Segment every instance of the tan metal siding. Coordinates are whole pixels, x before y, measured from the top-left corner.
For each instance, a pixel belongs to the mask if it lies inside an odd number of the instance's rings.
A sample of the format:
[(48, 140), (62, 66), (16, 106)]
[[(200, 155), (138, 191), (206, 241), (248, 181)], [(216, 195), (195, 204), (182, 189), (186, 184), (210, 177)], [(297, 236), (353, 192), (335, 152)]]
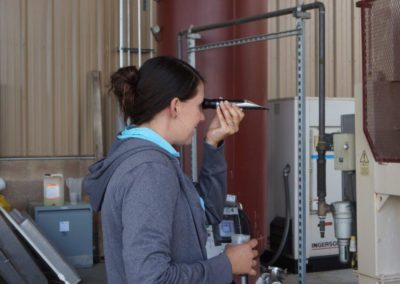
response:
[[(353, 97), (353, 84), (362, 82), (360, 64), (352, 65), (359, 62), (361, 53), (360, 44), (360, 11), (355, 6), (356, 0), (323, 0), (326, 10), (325, 22), (326, 26), (326, 97)], [(268, 99), (272, 99), (292, 97), (296, 96), (296, 68), (295, 37), (292, 37), (269, 41), (268, 46)], [(306, 82), (305, 91), (307, 96), (318, 96), (318, 10), (310, 10), (311, 19), (306, 20), (305, 29), (305, 67)], [(268, 20), (268, 32), (284, 31), (295, 28), (295, 18), (290, 15)], [(295, 6), (300, 3), (311, 3), (316, 1), (292, 1), (268, 0), (268, 10), (273, 11)]]
[[(115, 135), (115, 102), (107, 93), (109, 75), (119, 67), (118, 55), (119, 35), (118, 0), (109, 1), (99, 0), (0, 0), (0, 7), (0, 138), (0, 157), (47, 156), (83, 156), (95, 154), (93, 132), (93, 110), (88, 78), (89, 72), (95, 70), (101, 71), (103, 114), (105, 144), (107, 149)], [(150, 24), (149, 6), (145, 12), (142, 5), (142, 48), (150, 48), (149, 42), (152, 37), (149, 31)], [(131, 47), (137, 47), (136, 24), (137, 1), (131, 1)], [(136, 64), (138, 57), (134, 54), (130, 54), (131, 64)], [(142, 62), (150, 56), (144, 54)], [(147, 5), (154, 5), (152, 1), (147, 1)]]
[[(27, 126), (26, 123), (26, 87), (21, 82), (25, 77), (26, 73), (22, 71), (25, 64), (25, 51), (20, 47), (26, 42), (22, 34), (25, 29), (25, 25), (21, 18), (20, 14), (25, 4), (18, 1), (0, 1), (0, 99), (0, 113), (2, 114), (0, 118), (0, 148), (14, 148), (19, 154), (23, 154), (26, 144), (20, 137), (22, 133), (26, 133)], [(10, 53), (14, 53), (14, 56), (4, 56)]]

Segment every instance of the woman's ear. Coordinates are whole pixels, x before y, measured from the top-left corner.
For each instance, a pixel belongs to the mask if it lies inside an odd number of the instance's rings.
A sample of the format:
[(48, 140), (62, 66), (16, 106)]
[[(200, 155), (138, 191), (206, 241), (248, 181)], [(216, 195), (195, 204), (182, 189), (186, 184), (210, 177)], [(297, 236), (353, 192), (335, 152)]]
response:
[(175, 98), (172, 99), (170, 103), (170, 112), (172, 117), (175, 118), (177, 116), (179, 107), (179, 103), (180, 103), (179, 99), (175, 97)]

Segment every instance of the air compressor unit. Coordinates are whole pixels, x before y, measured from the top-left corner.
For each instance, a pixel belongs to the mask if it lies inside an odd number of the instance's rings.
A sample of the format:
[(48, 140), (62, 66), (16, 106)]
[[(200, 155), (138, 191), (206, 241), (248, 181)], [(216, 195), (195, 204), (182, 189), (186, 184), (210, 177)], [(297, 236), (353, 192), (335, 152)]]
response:
[[(298, 123), (298, 98), (289, 98), (269, 101), (270, 110), (268, 116), (268, 205), (269, 247), (265, 255), (266, 263), (272, 257), (282, 235), (279, 235), (285, 214), (285, 199), (282, 170), (288, 163), (292, 169), (289, 178), (290, 217), (291, 221), (286, 246), (276, 264), (277, 266), (284, 267), (294, 272), (297, 270), (298, 248), (298, 220), (299, 216), (298, 207), (298, 166), (299, 162), (298, 147), (299, 140)], [(306, 245), (307, 271), (321, 271), (345, 266), (339, 262), (337, 241), (334, 231), (332, 214), (328, 214), (325, 223), (326, 227), (325, 236), (321, 237), (318, 225), (319, 221), (317, 214), (317, 167), (316, 163), (318, 155), (315, 149), (318, 142), (318, 97), (306, 97), (305, 106), (306, 161), (305, 165), (306, 181)], [(354, 98), (326, 98), (325, 107), (325, 119), (326, 133), (335, 133), (341, 131), (341, 116), (347, 114), (354, 114)], [(331, 203), (342, 199), (342, 181), (341, 172), (334, 169), (334, 152), (329, 150), (326, 154), (326, 165), (327, 203)]]

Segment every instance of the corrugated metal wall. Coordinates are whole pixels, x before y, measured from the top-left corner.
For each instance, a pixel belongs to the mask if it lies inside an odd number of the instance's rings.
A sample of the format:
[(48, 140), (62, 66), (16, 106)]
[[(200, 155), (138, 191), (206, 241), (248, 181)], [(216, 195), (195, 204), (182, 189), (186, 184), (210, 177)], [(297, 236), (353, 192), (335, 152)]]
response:
[[(88, 90), (88, 72), (95, 70), (101, 71), (103, 84), (102, 95), (104, 108), (103, 117), (105, 128), (106, 145), (110, 144), (115, 132), (115, 106), (107, 93), (107, 87), (109, 76), (119, 65), (118, 57), (119, 31), (118, 7), (119, 1), (91, 0), (0, 0), (0, 138), (0, 157), (21, 156), (79, 156), (94, 155), (92, 97)], [(149, 48), (148, 43), (151, 36), (149, 32), (149, 7), (142, 6), (142, 30), (143, 48)], [(136, 31), (137, 23), (137, 1), (131, 1), (131, 47), (137, 47)], [(131, 55), (131, 64), (136, 64), (136, 55)], [(146, 4), (151, 5), (153, 1), (147, 0)]]
[[(361, 69), (353, 66), (360, 66), (361, 40), (360, 11), (355, 5), (358, 0), (323, 0), (326, 10), (326, 16), (325, 20), (326, 30), (326, 97), (353, 97), (353, 83), (361, 83)], [(268, 100), (274, 99), (292, 97), (296, 96), (296, 54), (295, 37), (268, 41)], [(305, 59), (306, 96), (318, 96), (318, 35), (317, 31), (318, 17), (318, 10), (310, 11), (311, 19), (306, 20)], [(295, 18), (289, 15), (283, 17), (275, 18), (268, 20), (268, 33), (295, 29)], [(317, 2), (308, 0), (304, 1), (288, 0), (283, 1), (275, 0), (268, 0), (268, 10), (273, 11), (295, 6), (300, 3), (306, 3)]]
[[(101, 92), (104, 145), (106, 151), (116, 135), (116, 108), (114, 100), (107, 90), (110, 73), (119, 68), (119, 0), (0, 0), (0, 176), (6, 180), (7, 188), (2, 192), (13, 206), (20, 209), (26, 209), (27, 202), (43, 200), (43, 174), (48, 173), (63, 173), (65, 178), (84, 176), (98, 151), (95, 147), (93, 119), (94, 115), (93, 89), (90, 75), (92, 70), (98, 70), (101, 75)], [(150, 48), (152, 36), (149, 32), (150, 18), (149, 7), (155, 1), (145, 0), (147, 6), (140, 0), (142, 5), (142, 48)], [(131, 47), (137, 47), (137, 1), (131, 1)], [(133, 53), (128, 56), (131, 64), (136, 64), (137, 56)], [(142, 62), (150, 55), (144, 54)], [(68, 201), (68, 190), (65, 196)], [(58, 156), (74, 156), (67, 158)], [(82, 159), (82, 155), (90, 157)]]

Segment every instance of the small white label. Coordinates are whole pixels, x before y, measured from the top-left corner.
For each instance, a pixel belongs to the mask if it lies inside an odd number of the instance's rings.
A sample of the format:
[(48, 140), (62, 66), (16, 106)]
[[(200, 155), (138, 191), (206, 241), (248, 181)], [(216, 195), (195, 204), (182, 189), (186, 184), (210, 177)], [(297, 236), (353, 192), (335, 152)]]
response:
[(370, 175), (369, 174), (369, 160), (365, 150), (363, 150), (362, 155), (360, 159), (360, 171), (361, 175), (366, 176)]
[(69, 230), (69, 221), (60, 221), (59, 224), (59, 228), (60, 232), (69, 232), (70, 228)]
[(46, 196), (44, 196), (48, 199), (56, 199), (60, 198), (60, 186), (57, 184), (48, 184), (47, 188), (46, 189)]

